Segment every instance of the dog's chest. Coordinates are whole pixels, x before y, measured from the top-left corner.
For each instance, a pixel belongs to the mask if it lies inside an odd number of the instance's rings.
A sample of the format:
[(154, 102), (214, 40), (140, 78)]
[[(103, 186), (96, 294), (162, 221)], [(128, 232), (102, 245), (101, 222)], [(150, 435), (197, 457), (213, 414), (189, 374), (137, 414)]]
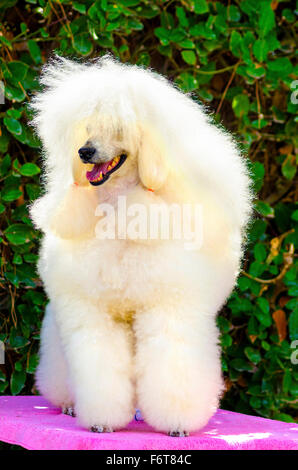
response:
[(189, 279), (184, 279), (186, 275), (177, 277), (177, 270), (186, 273), (182, 266), (186, 261), (187, 256), (181, 256), (181, 252), (167, 243), (161, 247), (132, 242), (124, 240), (108, 240), (104, 241), (92, 240), (78, 244), (66, 244), (56, 240), (54, 244), (44, 246), (46, 262), (40, 263), (40, 272), (50, 289), (56, 292), (70, 288), (79, 295), (101, 302), (120, 305), (121, 311), (128, 320), (131, 316), (131, 312), (135, 310), (138, 306), (150, 303), (153, 299), (157, 300), (165, 290), (169, 293), (172, 288), (176, 289), (178, 285), (188, 283)]

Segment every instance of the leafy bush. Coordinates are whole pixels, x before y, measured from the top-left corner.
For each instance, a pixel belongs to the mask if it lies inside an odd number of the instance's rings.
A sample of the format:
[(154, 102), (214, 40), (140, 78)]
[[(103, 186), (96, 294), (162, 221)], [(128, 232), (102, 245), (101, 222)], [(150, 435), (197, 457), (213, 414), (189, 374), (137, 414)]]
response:
[(115, 1), (26, 0), (2, 0), (0, 4), (1, 26), (0, 38), (2, 78), (5, 88), (5, 104), (1, 104), (0, 169), (1, 192), (0, 203), (1, 222), (0, 339), (6, 344), (6, 363), (0, 369), (0, 394), (34, 393), (33, 374), (36, 367), (40, 326), (46, 302), (42, 287), (35, 270), (40, 234), (34, 230), (28, 216), (27, 204), (39, 194), (39, 143), (27, 124), (30, 117), (26, 104), (37, 89), (40, 67), (53, 52), (74, 57), (95, 57), (110, 50), (123, 61), (151, 66), (177, 83), (181, 88), (206, 104), (215, 117), (233, 132), (248, 156), (256, 193), (260, 196), (255, 202), (256, 217), (250, 228), (247, 253), (238, 285), (218, 319), (223, 350), (223, 369), (226, 381), (226, 392), (221, 405), (229, 409), (289, 421), (297, 418), (298, 398), (298, 370), (294, 363), (296, 355), (292, 342), (298, 340), (297, 273), (297, 259), (294, 250), (297, 243), (297, 223), (298, 219), (297, 190), (294, 183), (296, 171), (295, 146), (295, 128), (298, 97), (293, 61), (295, 53), (295, 15), (293, 1), (233, 0), (219, 2), (204, 0), (123, 0)]

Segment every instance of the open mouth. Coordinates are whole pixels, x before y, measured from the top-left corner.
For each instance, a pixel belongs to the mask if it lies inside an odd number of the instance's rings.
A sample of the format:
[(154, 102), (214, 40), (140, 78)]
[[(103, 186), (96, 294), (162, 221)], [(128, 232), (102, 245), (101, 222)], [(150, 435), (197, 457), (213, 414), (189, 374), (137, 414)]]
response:
[(101, 163), (95, 163), (92, 170), (86, 172), (86, 177), (90, 183), (95, 186), (100, 185), (107, 181), (110, 175), (114, 172), (119, 169), (126, 159), (128, 155), (124, 154), (119, 155), (121, 156), (116, 156), (111, 160), (107, 162)]

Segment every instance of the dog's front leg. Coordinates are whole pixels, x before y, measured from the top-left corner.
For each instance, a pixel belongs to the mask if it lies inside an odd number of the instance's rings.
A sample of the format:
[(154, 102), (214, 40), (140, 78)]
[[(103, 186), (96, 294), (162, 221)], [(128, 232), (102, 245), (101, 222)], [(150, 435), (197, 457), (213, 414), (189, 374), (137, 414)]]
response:
[(136, 317), (135, 328), (137, 341), (136, 356), (137, 394), (138, 405), (146, 421), (158, 430), (166, 432), (173, 436), (185, 436), (191, 431), (197, 430), (203, 427), (216, 410), (222, 389), (222, 382), (220, 360), (220, 353), (217, 345), (218, 335), (214, 317), (204, 313), (197, 307), (188, 303), (187, 294), (182, 302), (169, 304), (174, 297), (169, 295), (169, 303), (156, 306), (141, 313)]
[(63, 296), (55, 300), (55, 309), (57, 317), (57, 322), (66, 359), (74, 401), (75, 412), (80, 424), (89, 429), (96, 432), (110, 431), (124, 426), (133, 418), (133, 389), (131, 381), (132, 373), (132, 354), (129, 336), (125, 328), (112, 320), (103, 307), (72, 295), (73, 296)]

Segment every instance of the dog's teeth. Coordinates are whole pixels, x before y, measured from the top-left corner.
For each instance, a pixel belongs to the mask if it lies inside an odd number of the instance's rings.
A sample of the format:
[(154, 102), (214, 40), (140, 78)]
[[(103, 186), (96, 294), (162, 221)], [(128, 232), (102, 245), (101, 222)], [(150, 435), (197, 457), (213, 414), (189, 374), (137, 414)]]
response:
[(118, 157), (115, 157), (112, 162), (112, 165), (113, 167), (117, 165), (120, 159), (119, 155)]
[[(118, 156), (114, 158), (107, 168), (106, 172), (109, 171), (110, 171), (118, 164), (120, 160), (120, 156)], [(101, 171), (99, 175), (96, 179), (93, 180), (94, 183), (100, 182), (104, 177), (107, 174), (105, 173), (104, 175), (102, 171)]]
[(94, 182), (98, 182), (102, 180), (103, 176), (102, 172), (101, 171), (98, 177), (98, 178), (95, 179)]

